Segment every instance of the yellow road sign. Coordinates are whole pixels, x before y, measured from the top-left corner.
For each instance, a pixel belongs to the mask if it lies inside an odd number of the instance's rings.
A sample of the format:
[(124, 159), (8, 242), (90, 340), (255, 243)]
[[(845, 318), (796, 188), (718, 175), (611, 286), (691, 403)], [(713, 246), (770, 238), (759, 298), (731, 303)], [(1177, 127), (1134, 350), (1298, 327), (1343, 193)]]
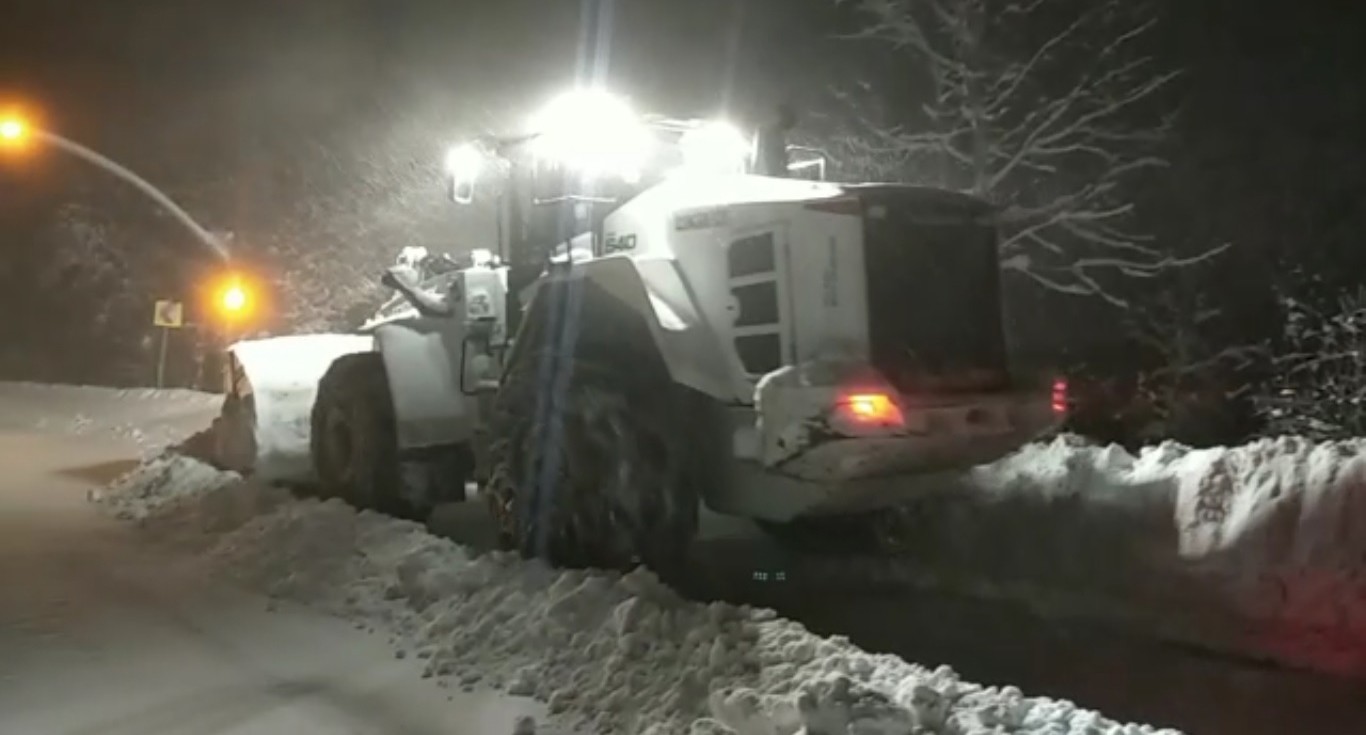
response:
[(178, 328), (183, 326), (183, 304), (177, 301), (165, 300), (157, 300), (154, 311), (154, 326), (169, 328)]

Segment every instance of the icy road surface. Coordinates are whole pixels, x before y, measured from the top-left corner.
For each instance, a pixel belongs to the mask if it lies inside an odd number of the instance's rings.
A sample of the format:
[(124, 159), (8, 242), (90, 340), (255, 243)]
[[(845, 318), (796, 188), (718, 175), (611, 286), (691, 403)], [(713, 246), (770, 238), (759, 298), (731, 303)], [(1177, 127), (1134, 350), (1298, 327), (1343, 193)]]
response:
[[(129, 466), (130, 444), (96, 436), (62, 437), (31, 432), (0, 431), (0, 708), (0, 733), (20, 735), (274, 735), (279, 733), (405, 735), (507, 735), (519, 715), (539, 716), (542, 710), (529, 700), (444, 689), (422, 679), (419, 662), (396, 659), (386, 640), (320, 614), (238, 590), (196, 574), (173, 557), (144, 543), (136, 528), (99, 515), (86, 499), (87, 490)], [(16, 402), (0, 406), (0, 420), (11, 424), (19, 414)]]

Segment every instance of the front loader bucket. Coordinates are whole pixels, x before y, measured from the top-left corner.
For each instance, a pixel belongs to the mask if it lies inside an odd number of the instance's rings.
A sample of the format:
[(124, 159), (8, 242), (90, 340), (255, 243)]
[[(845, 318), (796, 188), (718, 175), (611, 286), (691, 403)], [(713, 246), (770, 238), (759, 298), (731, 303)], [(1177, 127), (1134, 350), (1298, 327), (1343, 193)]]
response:
[(306, 484), (315, 481), (310, 455), (310, 419), (319, 381), (335, 359), (344, 355), (373, 350), (373, 338), (367, 335), (318, 334), (289, 336), (239, 342), (230, 347), (227, 371), (227, 394), (220, 415), (214, 422), (214, 460), (220, 467), (251, 475), (268, 482)]

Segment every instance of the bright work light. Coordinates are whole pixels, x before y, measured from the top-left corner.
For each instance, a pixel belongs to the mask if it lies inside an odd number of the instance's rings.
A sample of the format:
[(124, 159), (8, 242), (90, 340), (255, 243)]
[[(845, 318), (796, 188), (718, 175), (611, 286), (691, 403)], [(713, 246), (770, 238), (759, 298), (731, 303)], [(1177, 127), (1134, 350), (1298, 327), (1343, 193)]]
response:
[(588, 88), (571, 91), (553, 100), (532, 119), (531, 132), (536, 135), (531, 144), (534, 154), (543, 160), (552, 161), (590, 177), (616, 175), (630, 180), (638, 177), (650, 153), (652, 140), (649, 130), (625, 101), (602, 90)]
[(482, 154), (474, 145), (466, 143), (452, 147), (446, 155), (445, 166), (448, 174), (460, 182), (469, 182), (477, 178), (484, 163)]
[(713, 173), (741, 173), (746, 170), (752, 144), (737, 127), (722, 121), (714, 121), (688, 131), (679, 140), (685, 170)]

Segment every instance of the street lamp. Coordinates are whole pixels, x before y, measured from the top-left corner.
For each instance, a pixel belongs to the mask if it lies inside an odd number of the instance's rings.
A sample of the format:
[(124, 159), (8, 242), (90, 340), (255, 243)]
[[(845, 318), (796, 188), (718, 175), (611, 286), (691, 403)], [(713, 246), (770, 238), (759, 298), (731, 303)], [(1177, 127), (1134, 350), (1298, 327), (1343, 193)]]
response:
[(229, 259), (229, 254), (225, 246), (197, 222), (166, 194), (129, 169), (90, 148), (50, 131), (33, 126), (19, 116), (11, 115), (0, 119), (0, 148), (21, 145), (31, 139), (53, 146), (97, 166), (130, 184), (166, 210), (185, 226), (203, 243), (222, 259)]
[(25, 138), (27, 130), (25, 125), (21, 120), (14, 118), (8, 118), (0, 121), (0, 140), (8, 142), (18, 142)]
[(220, 300), (220, 305), (225, 314), (231, 316), (235, 316), (241, 314), (245, 309), (248, 303), (248, 298), (246, 292), (240, 284), (233, 283), (228, 286), (221, 295)]

